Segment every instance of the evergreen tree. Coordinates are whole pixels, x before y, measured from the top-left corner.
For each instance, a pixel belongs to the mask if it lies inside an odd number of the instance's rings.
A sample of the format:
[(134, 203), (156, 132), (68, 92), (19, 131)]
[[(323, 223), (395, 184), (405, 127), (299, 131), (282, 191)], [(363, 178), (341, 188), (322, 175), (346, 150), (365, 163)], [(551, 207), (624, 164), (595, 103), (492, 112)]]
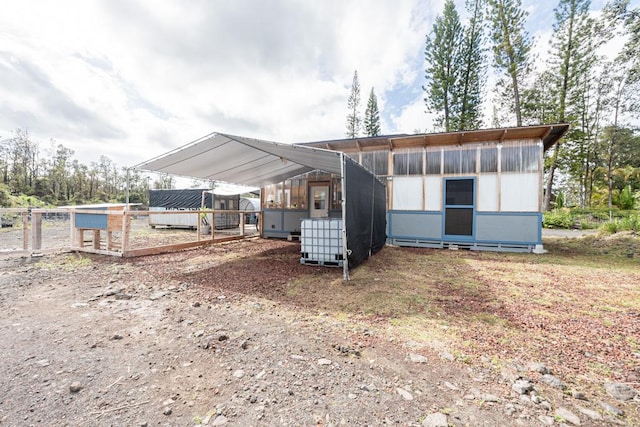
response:
[(371, 137), (380, 135), (381, 131), (379, 112), (377, 101), (377, 98), (374, 92), (374, 88), (372, 86), (370, 93), (365, 112), (364, 121), (364, 128), (366, 136)]
[(425, 103), (428, 111), (436, 114), (434, 125), (447, 131), (456, 130), (458, 123), (455, 119), (459, 114), (459, 87), (461, 64), (460, 50), (463, 38), (463, 30), (453, 0), (446, 0), (443, 14), (436, 17), (432, 32), (426, 37), (425, 52), (425, 59), (427, 66), (425, 70), (426, 85), (422, 88), (426, 92)]
[(509, 108), (515, 115), (517, 126), (522, 126), (521, 88), (528, 69), (529, 56), (533, 42), (525, 29), (526, 18), (528, 14), (522, 7), (520, 0), (488, 0), (490, 9), (492, 48), (495, 65), (498, 70), (506, 77), (508, 93), (510, 97)]
[[(555, 10), (554, 37), (552, 41), (550, 61), (548, 65), (553, 79), (553, 89), (556, 96), (555, 122), (571, 122), (575, 120), (572, 102), (576, 102), (580, 80), (590, 68), (589, 61), (593, 60), (594, 46), (592, 42), (593, 38), (593, 22), (588, 15), (590, 0), (561, 0)], [(562, 138), (555, 146), (550, 158), (544, 202), (544, 209), (549, 210), (556, 169), (559, 165), (559, 160), (563, 160), (564, 147)]]
[(361, 121), (359, 109), (360, 105), (360, 87), (357, 70), (354, 73), (351, 89), (348, 99), (347, 105), (348, 111), (346, 123), (347, 130), (346, 135), (349, 138), (355, 138), (359, 136), (361, 125)]
[(423, 88), (427, 95), (424, 100), (428, 111), (436, 114), (435, 126), (447, 131), (478, 129), (481, 125), (482, 88), (486, 75), (483, 47), (482, 12), (484, 0), (469, 0), (467, 5), (471, 17), (467, 27), (463, 28), (452, 0), (446, 0), (442, 16), (436, 17), (432, 32), (426, 37), (425, 58), (427, 65), (425, 72), (426, 84)]
[(460, 52), (461, 58), (460, 62), (462, 67), (460, 72), (459, 93), (459, 114), (457, 118), (457, 130), (469, 130), (481, 128), (482, 124), (481, 106), (482, 102), (482, 88), (486, 79), (486, 70), (483, 45), (484, 41), (482, 24), (483, 16), (484, 0), (468, 0), (467, 7), (471, 17), (464, 31), (464, 36), (462, 48)]

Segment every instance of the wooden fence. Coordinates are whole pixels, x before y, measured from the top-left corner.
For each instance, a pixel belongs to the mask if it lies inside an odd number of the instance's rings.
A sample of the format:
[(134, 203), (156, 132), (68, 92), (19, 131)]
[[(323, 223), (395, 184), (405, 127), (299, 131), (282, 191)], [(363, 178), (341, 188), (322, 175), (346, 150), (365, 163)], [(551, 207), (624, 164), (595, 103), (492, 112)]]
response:
[[(258, 213), (258, 211), (205, 210), (183, 211), (137, 211), (118, 209), (95, 209), (73, 208), (45, 209), (12, 209), (0, 208), (0, 215), (3, 219), (3, 228), (0, 232), (0, 253), (27, 255), (35, 255), (53, 252), (76, 251), (123, 257), (133, 257), (177, 251), (200, 246), (259, 236), (259, 225), (248, 226), (245, 219), (247, 215)], [(162, 234), (162, 230), (152, 230), (148, 225), (148, 215), (192, 215), (197, 216), (194, 238), (193, 232), (177, 231), (163, 240), (156, 238)], [(232, 215), (236, 214), (240, 217), (237, 229), (218, 232), (212, 227), (210, 234), (206, 234), (200, 218), (206, 217), (215, 218), (216, 214)], [(59, 218), (55, 228), (57, 236), (53, 238), (52, 226), (43, 226), (43, 218), (53, 217)], [(132, 230), (132, 223), (138, 224), (136, 230)], [(7, 243), (11, 236), (13, 245)], [(177, 233), (182, 233), (177, 239)]]

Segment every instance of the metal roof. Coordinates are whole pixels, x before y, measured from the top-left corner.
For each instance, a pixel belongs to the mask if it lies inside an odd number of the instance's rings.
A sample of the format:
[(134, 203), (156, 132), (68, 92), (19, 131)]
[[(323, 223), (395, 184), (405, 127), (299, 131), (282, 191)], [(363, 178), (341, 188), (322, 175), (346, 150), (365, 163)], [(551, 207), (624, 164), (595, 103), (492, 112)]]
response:
[(213, 133), (200, 139), (162, 155), (134, 166), (136, 169), (188, 177), (220, 181), (251, 186), (260, 186), (281, 182), (287, 179), (316, 169), (340, 175), (341, 171), (340, 153), (324, 149), (285, 144), (219, 133)]
[(388, 149), (433, 146), (457, 145), (486, 142), (498, 142), (521, 139), (542, 139), (545, 151), (552, 147), (569, 129), (569, 124), (555, 124), (502, 128), (451, 132), (408, 135), (392, 135), (364, 138), (343, 139), (302, 143), (297, 145), (349, 152), (366, 151), (373, 151), (383, 149)]

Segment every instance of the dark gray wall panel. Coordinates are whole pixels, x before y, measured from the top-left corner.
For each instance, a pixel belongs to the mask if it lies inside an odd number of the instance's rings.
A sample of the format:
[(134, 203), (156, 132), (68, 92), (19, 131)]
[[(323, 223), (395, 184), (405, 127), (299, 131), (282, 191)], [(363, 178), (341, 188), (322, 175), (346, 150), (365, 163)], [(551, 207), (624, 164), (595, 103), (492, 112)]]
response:
[(540, 218), (538, 213), (533, 213), (530, 215), (507, 215), (503, 214), (489, 215), (476, 215), (476, 241), (506, 242), (539, 243)]
[(423, 239), (442, 239), (442, 216), (440, 213), (434, 214), (410, 213), (402, 213), (390, 211), (388, 224), (390, 228), (389, 235), (393, 237), (403, 236), (404, 237), (413, 237)]
[(298, 232), (301, 230), (301, 220), (309, 217), (308, 212), (306, 211), (284, 211), (284, 230), (289, 232), (293, 231)]

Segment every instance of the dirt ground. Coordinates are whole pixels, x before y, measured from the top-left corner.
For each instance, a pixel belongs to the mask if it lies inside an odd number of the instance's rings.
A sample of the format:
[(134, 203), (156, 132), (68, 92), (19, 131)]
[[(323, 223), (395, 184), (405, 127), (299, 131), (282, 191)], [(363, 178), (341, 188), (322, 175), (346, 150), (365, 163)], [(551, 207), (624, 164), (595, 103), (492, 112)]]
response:
[[(632, 425), (637, 415), (614, 416), (600, 411), (597, 415), (577, 412), (566, 392), (538, 383), (526, 394), (515, 391), (514, 382), (535, 377), (526, 366), (506, 366), (499, 373), (488, 363), (470, 363), (421, 343), (420, 338), (396, 335), (385, 323), (348, 318), (343, 315), (315, 310), (299, 303), (291, 288), (301, 276), (316, 282), (318, 287), (341, 286), (341, 270), (300, 265), (298, 261), (299, 244), (292, 242), (256, 239), (210, 246), (177, 253), (129, 259), (72, 253), (34, 257), (0, 256), (0, 340), (2, 344), (0, 363), (0, 426), (50, 425), (187, 426), (205, 425), (274, 426), (400, 425), (405, 426), (533, 426), (569, 423), (577, 413), (580, 425)], [(303, 300), (315, 297), (312, 289)]]

